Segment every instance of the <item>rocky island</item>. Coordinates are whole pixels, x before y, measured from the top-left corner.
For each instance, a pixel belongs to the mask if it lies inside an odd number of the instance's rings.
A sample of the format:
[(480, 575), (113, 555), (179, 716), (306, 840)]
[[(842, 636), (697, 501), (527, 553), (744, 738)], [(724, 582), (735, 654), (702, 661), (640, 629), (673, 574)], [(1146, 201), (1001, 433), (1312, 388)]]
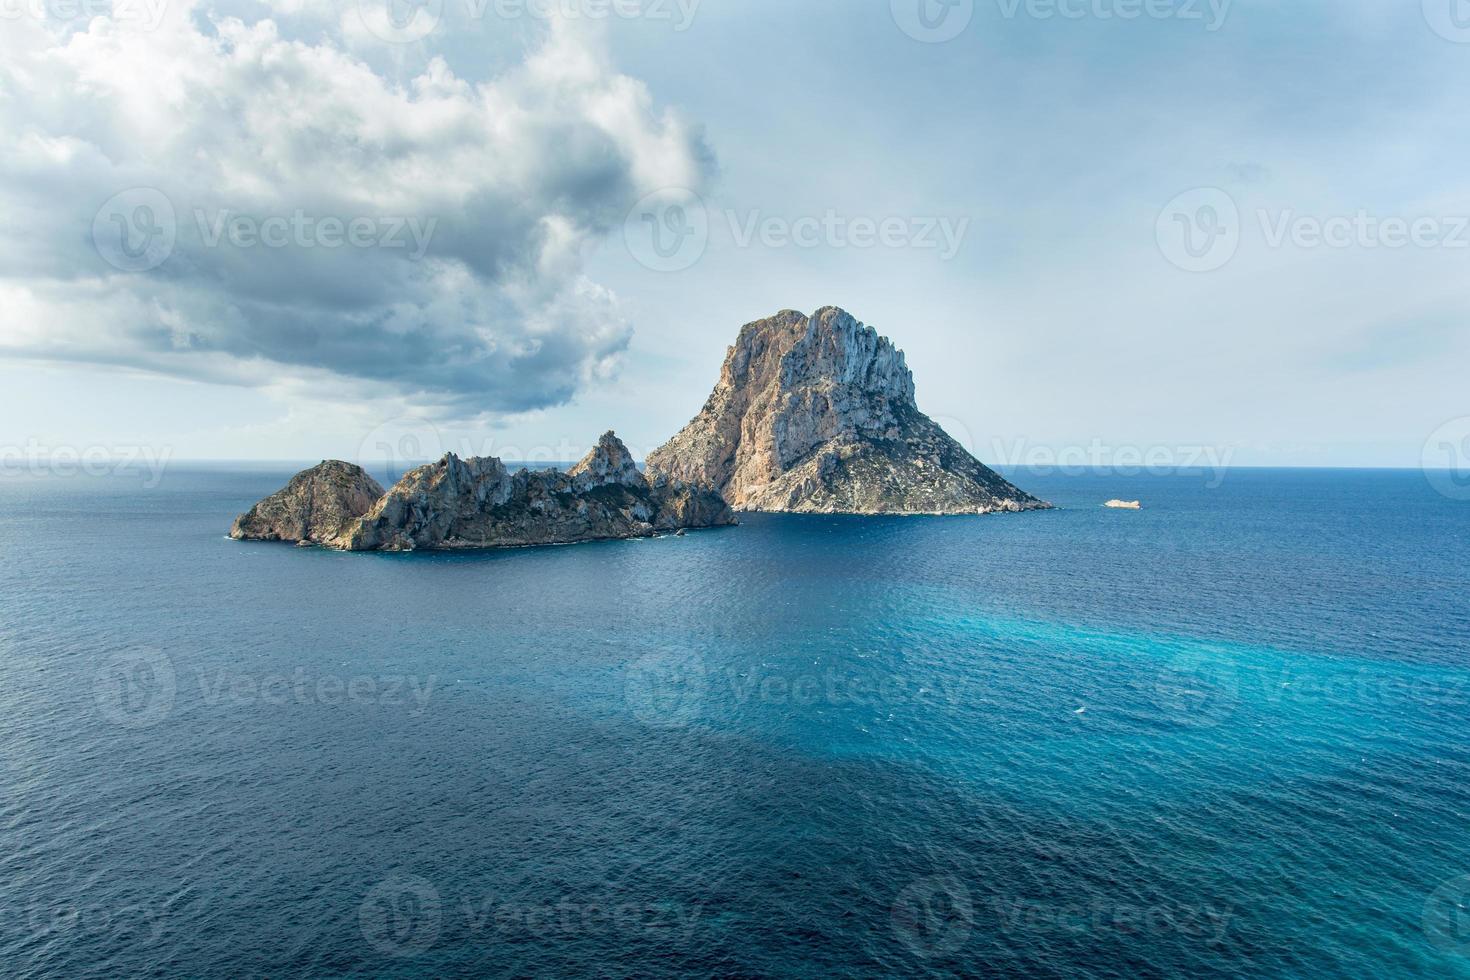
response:
[(327, 544), (349, 530), (384, 494), (382, 486), (359, 466), (341, 461), (325, 461), (319, 465), (296, 474), (283, 489), (259, 502), (235, 521), (230, 536), (238, 540), (275, 541), (302, 544)]
[(700, 414), (674, 438), (647, 458), (647, 471), (657, 478), (708, 486), (720, 491), (736, 510), (813, 513), (890, 514), (982, 514), (1047, 509), (1051, 506), (1014, 486), (980, 462), (916, 407), (914, 382), (901, 350), (839, 308), (827, 307), (809, 317), (789, 310), (745, 326), (726, 358), (718, 382)]
[(439, 461), (410, 471), (387, 493), (358, 466), (331, 460), (296, 475), (282, 490), (260, 502), (235, 522), (230, 536), (238, 540), (286, 541), (348, 551), (399, 551), (498, 548), (646, 537), (661, 533), (735, 524), (736, 517), (718, 492), (671, 477), (647, 478), (637, 467), (623, 443), (609, 431), (583, 460), (566, 473), (554, 470), (510, 472), (498, 458), (462, 459), (451, 453)]
[(718, 383), (699, 416), (649, 458), (641, 473), (624, 444), (610, 431), (584, 459), (567, 471), (509, 471), (500, 459), (455, 456), (412, 470), (387, 492), (359, 466), (330, 460), (301, 473), (236, 520), (230, 536), (242, 540), (279, 541), (350, 551), (397, 551), (502, 548), (632, 538), (735, 524), (735, 510), (835, 514), (983, 514), (1048, 509), (1051, 505), (1022, 491), (976, 459), (916, 406), (914, 381), (901, 350), (839, 308), (827, 307), (810, 317), (790, 310), (745, 326), (727, 356)]

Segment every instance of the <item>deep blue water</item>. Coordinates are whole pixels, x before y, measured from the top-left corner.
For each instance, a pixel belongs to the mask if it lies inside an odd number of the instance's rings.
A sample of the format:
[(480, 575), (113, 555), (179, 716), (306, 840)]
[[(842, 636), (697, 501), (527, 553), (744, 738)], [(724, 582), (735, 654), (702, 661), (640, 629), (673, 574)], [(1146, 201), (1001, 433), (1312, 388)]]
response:
[[(226, 540), (232, 516), (285, 481), (289, 468), (173, 466), (153, 489), (134, 476), (0, 480), (0, 973), (9, 976), (857, 976), (961, 973), (1037, 977), (1470, 975), (1470, 504), (1439, 497), (1417, 472), (1232, 471), (1213, 489), (1204, 477), (1015, 476), (1062, 509), (1018, 517), (885, 519), (755, 516), (739, 528), (658, 540), (475, 555), (352, 556)], [(1111, 496), (1143, 498), (1139, 514), (1099, 508)]]

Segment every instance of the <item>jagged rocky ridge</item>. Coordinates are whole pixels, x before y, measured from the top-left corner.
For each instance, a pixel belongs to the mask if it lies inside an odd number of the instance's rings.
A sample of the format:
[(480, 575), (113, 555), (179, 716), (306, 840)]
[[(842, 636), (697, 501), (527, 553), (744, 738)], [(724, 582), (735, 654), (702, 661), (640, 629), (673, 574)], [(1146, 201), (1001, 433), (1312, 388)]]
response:
[[(313, 516), (323, 511), (304, 507), (305, 497), (291, 487), (322, 484), (324, 474), (355, 473), (371, 484), (371, 477), (351, 464), (330, 461), (296, 476), (288, 486), (237, 521), (232, 536), (241, 539), (310, 542), (345, 551), (395, 551), (499, 548), (653, 536), (658, 533), (735, 524), (735, 515), (718, 493), (674, 478), (648, 479), (639, 471), (624, 444), (610, 431), (582, 461), (565, 473), (553, 470), (509, 472), (500, 460), (492, 458), (461, 459), (453, 454), (409, 472), (390, 490), (365, 501), (359, 493), (333, 498), (332, 519), (318, 526)], [(269, 512), (280, 516), (269, 528), (248, 518), (269, 504)], [(337, 513), (348, 507), (356, 511), (348, 521), (337, 521)]]
[(828, 306), (810, 317), (789, 310), (745, 326), (728, 354), (716, 386), (700, 414), (673, 439), (648, 457), (646, 469), (655, 478), (683, 481), (717, 488), (736, 510), (816, 513), (971, 514), (1047, 509), (1050, 505), (1017, 488), (980, 462), (916, 407), (914, 381), (900, 350), (842, 310)]

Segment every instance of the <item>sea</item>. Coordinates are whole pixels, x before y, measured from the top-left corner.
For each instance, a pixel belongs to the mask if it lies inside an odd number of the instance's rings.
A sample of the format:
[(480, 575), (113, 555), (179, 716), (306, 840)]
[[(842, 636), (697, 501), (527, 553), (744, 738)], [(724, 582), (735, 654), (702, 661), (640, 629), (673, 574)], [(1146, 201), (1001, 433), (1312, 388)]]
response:
[[(297, 464), (173, 464), (163, 472), (17, 473), (0, 478), (0, 971), (5, 977), (1292, 977), (1470, 977), (1470, 502), (1413, 471), (1231, 469), (1218, 474), (1007, 473), (1057, 510), (1009, 516), (882, 518), (746, 515), (741, 526), (656, 539), (485, 553), (360, 555), (228, 540), (232, 518), (284, 483)], [(1102, 508), (1110, 497), (1142, 501), (1138, 512)]]

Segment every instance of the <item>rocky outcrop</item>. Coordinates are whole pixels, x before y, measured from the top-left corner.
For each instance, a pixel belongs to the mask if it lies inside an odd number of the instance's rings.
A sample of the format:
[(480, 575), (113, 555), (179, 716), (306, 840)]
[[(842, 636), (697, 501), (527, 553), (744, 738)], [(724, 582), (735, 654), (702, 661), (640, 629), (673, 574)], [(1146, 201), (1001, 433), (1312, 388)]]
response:
[(238, 540), (258, 540), (297, 543), (324, 543), (338, 537), (375, 505), (384, 492), (381, 486), (359, 466), (339, 461), (325, 461), (319, 465), (295, 475), (283, 489), (259, 502), (235, 521), (230, 536)]
[(735, 515), (718, 493), (677, 480), (650, 481), (640, 472), (623, 443), (610, 431), (582, 461), (565, 473), (553, 470), (509, 472), (500, 460), (492, 458), (461, 459), (453, 454), (407, 473), (389, 492), (381, 493), (334, 534), (311, 539), (329, 547), (349, 551), (411, 551), (515, 547), (641, 537), (669, 531), (735, 524)]
[(914, 380), (899, 349), (840, 309), (828, 307), (809, 317), (791, 310), (745, 326), (727, 356), (718, 383), (700, 414), (667, 444), (648, 456), (647, 470), (654, 480), (674, 480), (716, 488), (736, 510), (820, 513), (969, 514), (1045, 509), (1051, 506), (1017, 488), (975, 458), (916, 407)]
[(737, 519), (732, 509), (721, 494), (711, 489), (668, 478), (657, 478), (651, 482), (651, 492), (658, 505), (654, 523), (655, 530), (660, 533), (676, 531), (682, 536), (686, 529), (715, 527), (736, 524)]

